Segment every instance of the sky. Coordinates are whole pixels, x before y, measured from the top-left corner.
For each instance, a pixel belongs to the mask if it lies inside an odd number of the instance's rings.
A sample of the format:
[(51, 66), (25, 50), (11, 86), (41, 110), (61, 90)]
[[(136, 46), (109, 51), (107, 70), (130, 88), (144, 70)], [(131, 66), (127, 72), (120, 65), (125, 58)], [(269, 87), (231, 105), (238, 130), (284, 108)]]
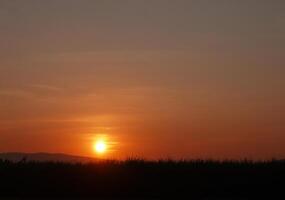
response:
[(110, 146), (104, 157), (119, 159), (131, 156), (137, 156), (150, 159), (163, 158), (189, 158), (238, 159), (245, 158), (258, 159), (285, 158), (285, 2), (281, 0), (250, 0), (246, 1), (232, 0), (103, 0), (0, 0), (0, 152), (56, 152), (86, 156), (97, 156), (91, 148), (97, 138), (104, 138)]

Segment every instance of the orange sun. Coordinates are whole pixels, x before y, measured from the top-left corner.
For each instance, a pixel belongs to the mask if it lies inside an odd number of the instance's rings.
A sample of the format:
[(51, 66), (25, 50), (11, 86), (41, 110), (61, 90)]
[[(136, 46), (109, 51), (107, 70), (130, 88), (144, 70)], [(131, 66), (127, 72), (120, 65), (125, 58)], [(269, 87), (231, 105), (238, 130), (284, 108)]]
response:
[(105, 152), (106, 152), (107, 148), (106, 142), (103, 140), (98, 140), (94, 145), (94, 149), (96, 153), (101, 154)]

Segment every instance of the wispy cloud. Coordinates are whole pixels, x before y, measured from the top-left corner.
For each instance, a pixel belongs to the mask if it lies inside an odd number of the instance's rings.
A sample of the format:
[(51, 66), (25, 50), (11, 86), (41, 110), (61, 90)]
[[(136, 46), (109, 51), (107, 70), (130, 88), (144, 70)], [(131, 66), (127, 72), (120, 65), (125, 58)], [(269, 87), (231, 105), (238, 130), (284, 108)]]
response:
[[(45, 102), (49, 101), (53, 102), (59, 98), (63, 98), (62, 88), (51, 85), (43, 84), (29, 84), (25, 85), (11, 88), (0, 88), (0, 97), (5, 98), (7, 98), (11, 100), (15, 100), (17, 99), (26, 102), (26, 100), (31, 101), (45, 101)], [(0, 104), (1, 106), (1, 101)]]
[(51, 91), (60, 91), (63, 89), (61, 88), (56, 86), (45, 84), (32, 84), (28, 85), (28, 86), (35, 89), (37, 89)]
[(30, 92), (25, 90), (19, 89), (1, 89), (0, 92), (0, 96), (5, 96), (20, 97), (29, 98), (34, 96), (33, 93)]

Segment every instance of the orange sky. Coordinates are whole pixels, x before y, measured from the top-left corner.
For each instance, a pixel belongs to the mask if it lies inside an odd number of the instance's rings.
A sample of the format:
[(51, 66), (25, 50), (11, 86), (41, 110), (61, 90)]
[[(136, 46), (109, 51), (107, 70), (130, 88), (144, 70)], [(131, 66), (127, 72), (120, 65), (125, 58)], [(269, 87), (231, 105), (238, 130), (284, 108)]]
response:
[(0, 152), (16, 151), (31, 152), (57, 152), (89, 156), (96, 156), (92, 148), (97, 135), (105, 135), (112, 147), (104, 156), (110, 158), (124, 158), (128, 156), (138, 156), (148, 158), (240, 158), (246, 157), (255, 159), (276, 157), (282, 159), (285, 155), (285, 83), (284, 74), (285, 30), (284, 1), (271, 2), (263, 0), (246, 2), (236, 1), (170, 1), (166, 0), (146, 1), (113, 0), (107, 1), (69, 0), (55, 1), (17, 0), (13, 1), (3, 0), (0, 5)]

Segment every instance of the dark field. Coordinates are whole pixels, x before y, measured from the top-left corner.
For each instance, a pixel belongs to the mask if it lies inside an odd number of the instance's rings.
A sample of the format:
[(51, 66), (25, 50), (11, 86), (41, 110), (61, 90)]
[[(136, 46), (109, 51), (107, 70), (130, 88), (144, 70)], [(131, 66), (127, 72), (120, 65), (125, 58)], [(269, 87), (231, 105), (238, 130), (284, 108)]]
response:
[(240, 161), (204, 161), (200, 160), (192, 161), (158, 161), (154, 162), (139, 160), (128, 160), (123, 162), (115, 161), (105, 161), (97, 163), (83, 164), (55, 163), (19, 162), (15, 163), (8, 161), (0, 161), (0, 199), (9, 198), (53, 198), (57, 199), (62, 198), (84, 198), (88, 199), (97, 198), (101, 199), (116, 198), (149, 198), (162, 199), (169, 198), (176, 199), (179, 197), (193, 197), (193, 199), (239, 199), (268, 198), (279, 197), (284, 200), (285, 178), (285, 160), (262, 162)]

